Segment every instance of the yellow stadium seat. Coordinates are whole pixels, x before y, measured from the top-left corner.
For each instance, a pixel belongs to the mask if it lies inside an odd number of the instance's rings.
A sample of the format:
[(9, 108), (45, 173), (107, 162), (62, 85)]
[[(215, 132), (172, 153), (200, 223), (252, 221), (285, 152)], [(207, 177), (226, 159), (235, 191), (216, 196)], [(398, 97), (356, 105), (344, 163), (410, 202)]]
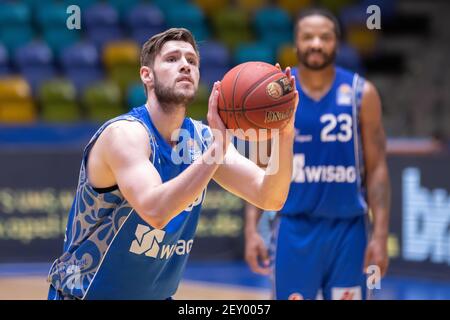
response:
[(24, 78), (17, 76), (10, 77), (0, 78), (0, 101), (11, 100), (15, 100), (13, 101), (28, 99), (31, 97), (31, 91), (30, 87)]
[(331, 11), (337, 14), (339, 13), (341, 9), (356, 2), (358, 2), (354, 0), (319, 0), (319, 5), (326, 8)]
[(277, 0), (277, 5), (282, 8), (288, 12), (293, 16), (296, 16), (299, 12), (300, 10), (312, 5), (312, 1), (310, 0)]
[(5, 78), (0, 78), (0, 122), (17, 123), (28, 123), (36, 120), (36, 109), (31, 94), (31, 90), (27, 82), (22, 77), (7, 77)]
[(135, 65), (139, 64), (140, 49), (136, 43), (132, 41), (119, 41), (108, 43), (105, 47), (103, 53), (103, 61), (108, 70), (115, 66), (120, 65)]
[(198, 91), (195, 99), (192, 104), (189, 105), (187, 109), (187, 116), (188, 116), (196, 120), (202, 120), (206, 119), (206, 115), (208, 110), (209, 89), (205, 86), (206, 85), (200, 84), (198, 88)]
[(225, 10), (215, 13), (212, 17), (212, 22), (217, 38), (227, 46), (232, 49), (233, 49), (238, 45), (242, 43), (252, 41), (253, 37), (252, 30), (250, 25), (250, 21), (249, 14), (229, 7)]
[(258, 9), (263, 7), (266, 6), (266, 5), (268, 1), (266, 0), (237, 0), (237, 4), (238, 8), (244, 11), (249, 12), (253, 12)]
[(118, 41), (116, 42), (112, 42), (106, 45), (103, 54), (103, 61), (107, 70), (108, 78), (118, 84), (122, 94), (125, 94), (126, 90), (130, 84), (139, 80), (139, 72), (140, 62), (139, 64), (140, 49), (136, 43), (132, 41)]
[(291, 67), (295, 67), (298, 63), (298, 61), (294, 46), (290, 45), (286, 45), (281, 47), (278, 51), (278, 55), (277, 60), (280, 64), (280, 65), (283, 69), (289, 66)]
[(229, 1), (227, 0), (217, 0), (213, 1), (209, 0), (195, 0), (195, 4), (202, 9), (204, 13), (208, 16), (210, 16), (217, 12), (219, 12), (223, 10), (227, 7)]
[(36, 112), (34, 104), (32, 100), (17, 102), (1, 103), (0, 108), (0, 122), (7, 123), (28, 123), (36, 121)]

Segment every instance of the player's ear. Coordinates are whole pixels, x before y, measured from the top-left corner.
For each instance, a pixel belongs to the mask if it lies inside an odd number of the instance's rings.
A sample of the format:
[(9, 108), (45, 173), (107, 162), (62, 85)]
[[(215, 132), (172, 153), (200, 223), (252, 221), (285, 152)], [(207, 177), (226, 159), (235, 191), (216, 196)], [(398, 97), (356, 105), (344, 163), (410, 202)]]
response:
[(140, 69), (140, 76), (142, 81), (147, 88), (152, 88), (154, 79), (152, 70), (148, 67), (146, 66), (142, 66)]

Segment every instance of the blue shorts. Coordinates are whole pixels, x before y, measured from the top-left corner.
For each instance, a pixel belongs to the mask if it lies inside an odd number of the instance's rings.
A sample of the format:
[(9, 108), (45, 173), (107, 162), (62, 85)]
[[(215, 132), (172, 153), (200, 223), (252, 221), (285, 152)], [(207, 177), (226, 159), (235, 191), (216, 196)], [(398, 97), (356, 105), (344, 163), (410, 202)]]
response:
[(274, 246), (274, 265), (275, 281), (274, 286), (276, 299), (284, 299), (295, 298), (302, 294), (304, 299), (316, 299), (321, 294), (324, 299), (366, 299), (366, 277), (363, 271), (365, 250), (367, 242), (366, 215), (348, 219), (335, 219), (315, 218), (304, 216), (289, 217), (280, 215), (275, 229)]

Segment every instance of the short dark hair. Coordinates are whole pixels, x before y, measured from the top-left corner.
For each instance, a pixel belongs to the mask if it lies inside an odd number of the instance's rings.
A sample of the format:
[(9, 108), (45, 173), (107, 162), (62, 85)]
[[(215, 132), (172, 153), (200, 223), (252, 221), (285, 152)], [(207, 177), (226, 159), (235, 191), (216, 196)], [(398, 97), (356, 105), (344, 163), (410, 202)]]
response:
[(154, 63), (156, 55), (160, 52), (164, 44), (169, 41), (184, 41), (190, 43), (193, 47), (198, 57), (199, 55), (199, 51), (194, 37), (191, 32), (187, 29), (183, 28), (171, 28), (161, 33), (157, 34), (153, 36), (143, 44), (141, 51), (140, 58), (140, 62), (141, 66), (148, 66), (152, 67)]
[(303, 19), (307, 17), (314, 16), (322, 16), (328, 19), (333, 22), (334, 26), (334, 31), (337, 39), (340, 40), (341, 38), (341, 29), (340, 24), (337, 18), (332, 12), (327, 9), (318, 7), (313, 7), (315, 8), (310, 8), (300, 11), (295, 21), (294, 31), (294, 35), (296, 38), (299, 30), (299, 22)]

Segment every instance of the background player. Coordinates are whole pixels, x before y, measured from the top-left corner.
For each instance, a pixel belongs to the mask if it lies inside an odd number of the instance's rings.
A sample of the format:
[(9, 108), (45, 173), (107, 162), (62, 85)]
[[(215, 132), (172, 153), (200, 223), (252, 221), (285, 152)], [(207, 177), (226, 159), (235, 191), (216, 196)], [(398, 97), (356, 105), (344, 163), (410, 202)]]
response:
[[(195, 96), (199, 79), (199, 55), (193, 35), (186, 29), (170, 29), (149, 39), (142, 48), (140, 75), (146, 89), (148, 99), (146, 104), (107, 122), (100, 128), (85, 148), (76, 196), (69, 216), (63, 255), (53, 263), (48, 277), (50, 285), (49, 299), (166, 299), (171, 297), (176, 291), (191, 248), (207, 184), (212, 179), (228, 190), (259, 207), (270, 210), (281, 208), (287, 196), (292, 168), (293, 119), (280, 133), (279, 155), (285, 162), (275, 174), (269, 175), (237, 152), (225, 136), (225, 127), (217, 112), (217, 102), (220, 83), (215, 83), (209, 101), (208, 121), (211, 129), (200, 122), (185, 117), (187, 106)], [(288, 71), (287, 76), (294, 82)]]
[[(295, 39), (299, 65), (292, 73), (296, 76), (301, 105), (297, 110), (295, 123), (296, 133), (294, 145), (294, 165), (292, 181), (287, 201), (278, 213), (275, 234), (275, 299), (297, 298), (314, 299), (322, 289), (324, 299), (365, 299), (365, 268), (370, 264), (376, 264), (384, 276), (388, 265), (387, 245), (390, 197), (390, 187), (385, 156), (385, 136), (383, 128), (380, 98), (374, 86), (357, 75), (334, 65), (340, 31), (336, 18), (326, 10), (312, 9), (301, 12), (295, 24)], [(268, 252), (263, 240), (257, 232), (257, 222), (261, 211), (248, 204), (246, 215), (246, 259), (252, 270), (266, 275), (270, 272)], [(373, 215), (373, 231), (367, 245), (366, 217), (369, 207)]]

